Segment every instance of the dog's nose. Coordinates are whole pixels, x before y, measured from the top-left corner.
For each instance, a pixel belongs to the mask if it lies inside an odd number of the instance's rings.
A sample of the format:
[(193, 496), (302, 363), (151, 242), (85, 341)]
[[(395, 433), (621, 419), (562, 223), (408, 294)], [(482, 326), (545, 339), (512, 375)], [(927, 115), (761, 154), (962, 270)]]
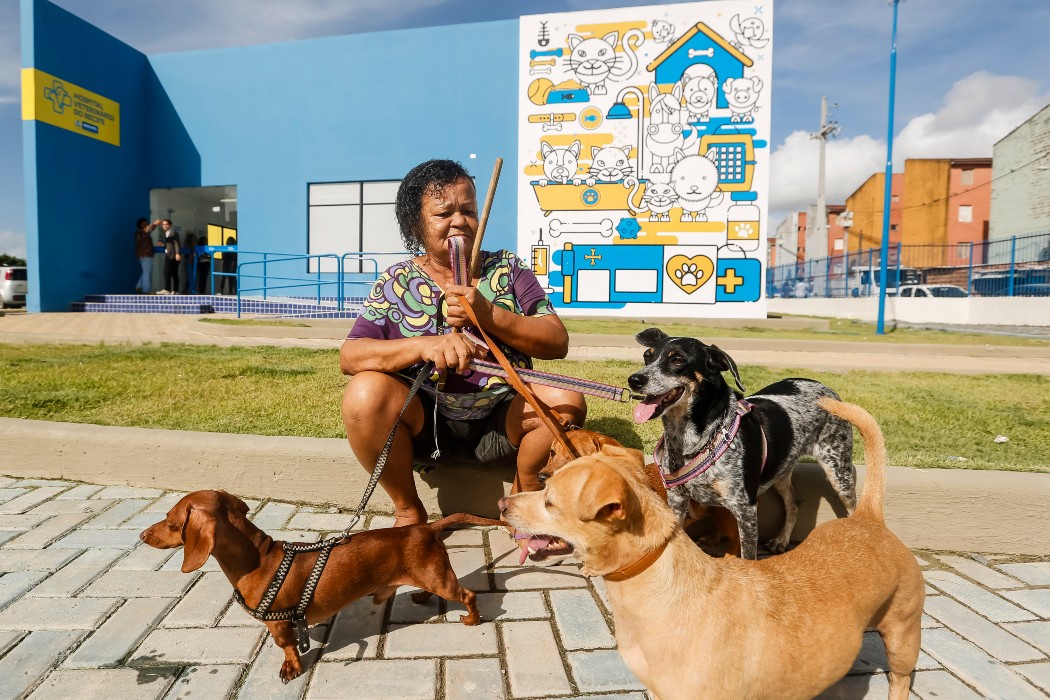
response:
[(503, 497), (499, 499), (498, 504), (499, 510), (501, 513), (505, 511), (509, 505), (509, 497)]
[(537, 479), (541, 486), (544, 486), (550, 475), (544, 471), (540, 471), (537, 475)]
[(639, 391), (644, 388), (647, 383), (648, 379), (646, 376), (640, 373), (635, 373), (629, 377), (628, 382), (630, 388), (636, 391)]

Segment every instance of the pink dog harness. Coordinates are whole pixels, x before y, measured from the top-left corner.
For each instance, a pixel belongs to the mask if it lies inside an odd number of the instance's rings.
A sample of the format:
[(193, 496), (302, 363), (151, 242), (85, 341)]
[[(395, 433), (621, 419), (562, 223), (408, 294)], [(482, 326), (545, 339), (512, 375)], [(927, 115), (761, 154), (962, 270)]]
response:
[[(724, 426), (714, 438), (681, 468), (669, 474), (665, 474), (660, 463), (660, 455), (663, 449), (664, 438), (662, 434), (655, 447), (653, 456), (657, 466), (661, 468), (661, 475), (667, 488), (672, 488), (686, 483), (703, 473), (716, 463), (729, 448), (738, 434), (742, 418), (753, 409), (753, 404), (738, 398), (731, 424), (727, 427)], [(767, 454), (767, 444), (764, 432), (759, 424), (763, 447), (761, 471), (765, 466)]]

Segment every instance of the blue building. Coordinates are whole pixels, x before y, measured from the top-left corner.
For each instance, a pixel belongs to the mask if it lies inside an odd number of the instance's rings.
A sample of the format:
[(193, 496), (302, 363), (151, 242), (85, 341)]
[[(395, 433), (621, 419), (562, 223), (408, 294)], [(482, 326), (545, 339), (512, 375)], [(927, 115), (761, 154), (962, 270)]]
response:
[[(135, 277), (132, 232), (139, 216), (170, 217), (178, 229), (201, 230), (211, 223), (229, 227), (228, 211), (234, 209), (240, 249), (289, 253), (330, 252), (333, 229), (354, 231), (365, 240), (344, 240), (336, 250), (402, 250), (391, 212), (391, 187), (416, 163), (435, 156), (458, 159), (484, 184), (496, 156), (507, 159), (506, 169), (516, 173), (517, 100), (515, 80), (496, 79), (516, 73), (517, 20), (334, 37), (288, 43), (148, 56), (46, 0), (21, 0), (24, 95), (40, 90), (34, 115), (32, 97), (27, 102), (23, 128), (30, 311), (64, 311), (86, 294), (132, 292)], [(486, 247), (516, 247), (516, 205), (512, 185), (499, 190), (488, 226)], [(72, 119), (72, 103), (59, 115), (42, 91), (55, 95), (55, 79), (85, 118)], [(203, 188), (199, 211), (190, 217), (188, 198), (196, 192), (178, 188)], [(438, 65), (458, 73), (455, 81), (428, 79)], [(117, 136), (104, 141), (107, 128)]]
[[(261, 252), (302, 257), (283, 273), (326, 280), (351, 272), (363, 284), (404, 254), (393, 211), (394, 196), (403, 173), (430, 157), (462, 161), (484, 189), (496, 157), (506, 160), (487, 229), (485, 248), (515, 250), (531, 264), (561, 311), (625, 316), (765, 317), (760, 281), (768, 194), (767, 176), (771, 51), (746, 55), (729, 40), (741, 15), (757, 26), (772, 13), (765, 1), (726, 0), (563, 13), (492, 22), (332, 37), (276, 44), (157, 55), (144, 54), (46, 0), (21, 0), (23, 128), (30, 311), (63, 311), (90, 294), (131, 294), (138, 276), (132, 235), (137, 218), (171, 219), (184, 241), (189, 233), (213, 246), (236, 242), (243, 295), (262, 290), (243, 283)], [(683, 195), (661, 211), (638, 217), (638, 210), (678, 162)], [(712, 93), (702, 115), (693, 115), (680, 100), (693, 82)], [(546, 155), (570, 164), (564, 178), (547, 171)], [(626, 161), (626, 170), (602, 170), (611, 153)], [(363, 295), (360, 286), (340, 290), (339, 297)], [(579, 258), (593, 246), (604, 262)], [(734, 105), (725, 99), (731, 80), (748, 88), (733, 88)], [(321, 294), (316, 287), (291, 291), (289, 296)], [(738, 92), (752, 101), (741, 107)], [(663, 92), (660, 111), (651, 107)]]

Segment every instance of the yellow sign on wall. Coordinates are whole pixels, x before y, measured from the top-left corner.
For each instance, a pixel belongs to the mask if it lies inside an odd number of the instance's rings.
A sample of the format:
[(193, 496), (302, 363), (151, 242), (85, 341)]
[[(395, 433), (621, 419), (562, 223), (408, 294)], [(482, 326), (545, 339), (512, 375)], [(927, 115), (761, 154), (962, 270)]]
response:
[(119, 103), (34, 68), (23, 68), (22, 73), (22, 120), (36, 120), (114, 145), (120, 146), (120, 107)]

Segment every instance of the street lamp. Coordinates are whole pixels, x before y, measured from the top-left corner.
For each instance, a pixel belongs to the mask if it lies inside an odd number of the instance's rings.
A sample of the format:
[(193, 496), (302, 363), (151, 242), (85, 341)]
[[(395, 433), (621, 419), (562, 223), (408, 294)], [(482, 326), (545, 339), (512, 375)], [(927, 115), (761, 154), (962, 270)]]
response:
[(898, 9), (900, 0), (887, 0), (893, 7), (890, 62), (890, 73), (887, 148), (887, 157), (885, 174), (883, 224), (880, 259), (880, 285), (877, 324), (877, 335), (885, 335), (885, 304), (887, 283), (891, 196), (892, 186), (892, 157), (894, 122), (894, 112)]

